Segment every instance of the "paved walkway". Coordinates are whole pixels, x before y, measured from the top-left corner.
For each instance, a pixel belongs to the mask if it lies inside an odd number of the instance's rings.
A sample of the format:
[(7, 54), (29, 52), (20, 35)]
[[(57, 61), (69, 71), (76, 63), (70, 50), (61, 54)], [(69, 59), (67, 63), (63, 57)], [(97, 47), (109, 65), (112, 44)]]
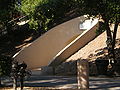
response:
[[(70, 88), (75, 89), (77, 88), (77, 78), (74, 76), (39, 76), (35, 75), (37, 76), (33, 75), (35, 76), (31, 76), (31, 78), (27, 79), (25, 82), (25, 86), (28, 87), (46, 87), (60, 89), (66, 89)], [(120, 90), (120, 77), (111, 78), (99, 77), (91, 77), (88, 79), (90, 79), (89, 83), (90, 85), (90, 89), (92, 90), (97, 90), (95, 89), (100, 90), (102, 90), (100, 89), (105, 90)], [(9, 80), (5, 80), (4, 83), (7, 85), (11, 86), (12, 84), (13, 83)]]

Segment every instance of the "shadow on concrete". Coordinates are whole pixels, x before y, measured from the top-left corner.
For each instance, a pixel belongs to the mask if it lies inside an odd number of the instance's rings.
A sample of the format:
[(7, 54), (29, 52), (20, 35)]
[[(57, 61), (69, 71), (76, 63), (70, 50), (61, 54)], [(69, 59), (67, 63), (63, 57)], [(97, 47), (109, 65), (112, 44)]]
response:
[(66, 76), (68, 77), (62, 76), (36, 76), (38, 77), (34, 76), (32, 77), (25, 82), (25, 86), (30, 87), (55, 87), (59, 86), (57, 87), (69, 84), (74, 84), (78, 81), (74, 78), (76, 77), (70, 77)]
[(99, 89), (106, 90), (112, 90), (110, 89), (115, 90), (119, 90), (120, 88), (120, 77), (119, 79), (117, 78), (103, 78), (93, 77), (95, 78), (91, 78), (90, 81), (90, 88), (93, 90)]
[[(24, 86), (27, 87), (33, 87), (37, 88), (44, 87), (59, 89), (76, 89), (78, 87), (77, 84), (78, 86), (77, 81), (77, 77), (75, 76), (39, 76), (35, 75), (37, 76), (32, 76), (28, 79), (25, 80), (25, 82)], [(89, 80), (89, 86), (90, 90), (94, 90), (98, 89), (97, 90), (99, 89), (102, 90), (100, 89), (105, 90), (119, 90), (120, 88), (120, 77), (110, 78), (108, 78), (104, 76), (105, 77), (101, 76), (102, 77), (98, 76), (100, 77), (90, 77)], [(12, 87), (12, 81), (6, 81), (6, 86)], [(19, 87), (19, 84), (18, 85)]]

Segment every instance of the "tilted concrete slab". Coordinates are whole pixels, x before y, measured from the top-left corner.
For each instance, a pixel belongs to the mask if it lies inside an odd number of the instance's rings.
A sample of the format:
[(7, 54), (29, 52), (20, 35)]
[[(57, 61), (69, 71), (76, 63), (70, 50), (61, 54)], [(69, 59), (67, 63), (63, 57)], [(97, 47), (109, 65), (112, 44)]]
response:
[(84, 24), (79, 26), (82, 26), (83, 29), (85, 25), (85, 28), (88, 30), (86, 30), (74, 40), (69, 44), (55, 56), (53, 61), (50, 61), (52, 62), (48, 65), (50, 66), (54, 66), (55, 67), (62, 63), (63, 62), (77, 51), (84, 46), (89, 42), (96, 37), (96, 30), (97, 30), (99, 26), (98, 19), (93, 19), (95, 20), (89, 19), (91, 20), (85, 20), (88, 22), (82, 23)]
[(34, 69), (39, 67), (48, 65), (53, 58), (63, 49), (69, 44), (84, 31), (82, 30), (80, 30), (80, 22), (81, 24), (84, 20), (85, 22), (85, 17), (83, 16), (81, 16), (66, 22), (55, 27), (50, 30), (36, 40), (29, 46), (22, 50), (20, 52), (13, 56), (15, 60), (20, 61), (18, 62), (23, 62), (23, 61), (27, 64), (29, 69)]

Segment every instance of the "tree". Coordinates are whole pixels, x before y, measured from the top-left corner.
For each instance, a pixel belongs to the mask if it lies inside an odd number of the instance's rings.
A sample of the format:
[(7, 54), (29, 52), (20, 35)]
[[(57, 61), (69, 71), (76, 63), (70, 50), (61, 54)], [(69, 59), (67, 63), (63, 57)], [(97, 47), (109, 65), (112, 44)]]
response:
[[(104, 28), (106, 31), (107, 36), (107, 40), (106, 42), (108, 50), (108, 54), (110, 62), (111, 63), (109, 67), (111, 68), (112, 67), (111, 64), (114, 64), (116, 60), (115, 57), (115, 51), (114, 51), (116, 40), (115, 42), (116, 38), (116, 37), (118, 26), (120, 22), (120, 0), (78, 0), (82, 2), (83, 3), (79, 5), (82, 5), (84, 7), (83, 12), (83, 13), (88, 15), (91, 16), (95, 17), (97, 16), (103, 20), (104, 24)], [(114, 28), (113, 31), (110, 27), (111, 24), (114, 24)]]
[(5, 29), (5, 27), (8, 33), (8, 35), (12, 33), (12, 30), (9, 28), (11, 28), (8, 22), (14, 18), (16, 14), (17, 11), (16, 6), (16, 0), (0, 0), (0, 21), (1, 29)]
[(13, 79), (13, 86), (14, 90), (17, 90), (17, 80), (20, 79), (20, 86), (21, 90), (23, 90), (23, 85), (24, 87), (23, 83), (24, 85), (23, 81), (24, 83), (24, 78), (27, 76), (31, 75), (31, 72), (30, 71), (25, 68), (27, 68), (27, 64), (23, 63), (25, 62), (21, 63), (17, 63), (19, 62), (15, 60), (13, 60), (12, 65), (11, 76)]
[[(69, 12), (74, 11), (74, 13), (79, 13), (80, 17), (81, 15), (85, 15), (87, 14), (90, 18), (90, 16), (94, 17), (98, 17), (102, 19), (104, 23), (104, 30), (106, 30), (107, 38), (106, 45), (107, 43), (108, 53), (109, 59), (111, 63), (115, 62), (115, 52), (114, 52), (116, 36), (117, 32), (117, 29), (120, 22), (120, 0), (23, 0), (22, 3), (22, 8), (21, 8), (24, 13), (29, 16), (30, 20), (30, 26), (34, 29), (42, 30), (43, 32), (43, 33), (49, 29), (53, 27), (63, 20), (63, 18), (66, 18), (66, 16)], [(113, 24), (114, 24), (114, 28), (115, 29), (111, 30), (110, 25)]]
[(15, 9), (15, 0), (0, 0), (0, 23), (4, 22), (2, 23), (4, 24), (8, 22), (8, 21), (12, 19), (12, 16)]
[(65, 21), (64, 20), (64, 19), (69, 17), (68, 14), (68, 13), (73, 12), (75, 13), (76, 9), (77, 4), (78, 6), (78, 1), (76, 0), (23, 0), (22, 3), (21, 9), (23, 12), (24, 13), (28, 16), (30, 20), (29, 24), (32, 29), (38, 30), (38, 32), (43, 33), (50, 29), (51, 28)]
[[(10, 76), (11, 71), (12, 61), (11, 57), (6, 56), (2, 55), (0, 55), (0, 78), (4, 76)], [(0, 81), (1, 82), (1, 79)], [(1, 83), (0, 84), (1, 86)]]

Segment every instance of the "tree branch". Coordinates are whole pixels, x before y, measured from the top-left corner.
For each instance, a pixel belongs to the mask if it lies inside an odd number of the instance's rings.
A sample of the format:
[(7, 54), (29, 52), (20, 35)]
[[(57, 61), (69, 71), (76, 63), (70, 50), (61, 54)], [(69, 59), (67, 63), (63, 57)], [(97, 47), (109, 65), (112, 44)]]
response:
[(113, 39), (112, 44), (113, 42), (112, 47), (114, 50), (116, 39), (117, 31), (119, 23), (116, 17), (115, 25), (114, 26)]

